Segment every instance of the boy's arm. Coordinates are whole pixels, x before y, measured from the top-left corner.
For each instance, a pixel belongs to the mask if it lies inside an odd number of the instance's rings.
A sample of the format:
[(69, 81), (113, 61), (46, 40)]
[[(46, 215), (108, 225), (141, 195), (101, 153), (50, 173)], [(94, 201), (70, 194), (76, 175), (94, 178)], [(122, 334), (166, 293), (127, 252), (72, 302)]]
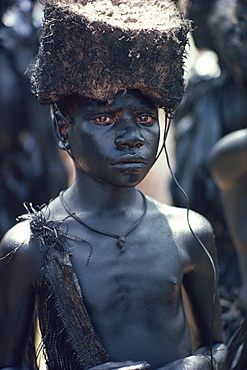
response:
[(17, 369), (21, 368), (32, 319), (35, 299), (35, 282), (40, 261), (39, 259), (38, 248), (32, 248), (29, 239), (29, 223), (25, 222), (17, 225), (6, 234), (1, 243), (0, 248), (0, 344), (0, 368), (13, 369)]
[[(186, 237), (186, 249), (188, 257), (191, 262), (191, 268), (184, 276), (183, 282), (185, 309), (189, 324), (192, 339), (193, 355), (166, 365), (161, 369), (171, 370), (194, 369), (192, 370), (220, 369), (225, 369), (225, 361), (227, 349), (223, 342), (223, 333), (221, 321), (221, 312), (219, 299), (218, 282), (218, 274), (217, 259), (213, 232), (211, 227), (207, 221), (201, 216), (191, 212), (191, 219), (192, 229), (202, 242), (207, 251), (199, 244), (191, 234)], [(212, 341), (212, 347), (213, 361), (211, 362), (210, 352), (211, 330), (213, 322)]]

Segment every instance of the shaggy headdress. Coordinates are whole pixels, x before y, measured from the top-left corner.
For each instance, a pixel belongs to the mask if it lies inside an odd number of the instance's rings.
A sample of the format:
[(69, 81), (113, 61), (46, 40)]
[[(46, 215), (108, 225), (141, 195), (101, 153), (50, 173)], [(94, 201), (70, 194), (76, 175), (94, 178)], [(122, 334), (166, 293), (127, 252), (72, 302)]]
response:
[(36, 63), (31, 80), (33, 92), (42, 104), (49, 104), (54, 103), (66, 96), (74, 94), (111, 103), (116, 93), (121, 90), (137, 89), (150, 98), (159, 106), (169, 109), (175, 109), (181, 100), (184, 92), (183, 66), (184, 52), (187, 41), (187, 34), (190, 29), (190, 22), (183, 19), (175, 4), (170, 0), (131, 0), (127, 1), (107, 0), (85, 1), (78, 3), (62, 0), (50, 0), (45, 2), (43, 27), (40, 42), (40, 46)]

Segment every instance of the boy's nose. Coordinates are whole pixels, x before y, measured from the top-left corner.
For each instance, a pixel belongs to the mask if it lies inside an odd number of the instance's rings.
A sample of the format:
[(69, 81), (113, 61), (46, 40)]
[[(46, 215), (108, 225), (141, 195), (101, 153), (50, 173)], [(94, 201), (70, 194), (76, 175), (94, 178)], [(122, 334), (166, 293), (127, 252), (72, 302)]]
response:
[(123, 148), (127, 146), (130, 148), (134, 148), (135, 147), (139, 148), (143, 146), (145, 141), (138, 127), (128, 126), (118, 134), (115, 138), (114, 143), (117, 148)]

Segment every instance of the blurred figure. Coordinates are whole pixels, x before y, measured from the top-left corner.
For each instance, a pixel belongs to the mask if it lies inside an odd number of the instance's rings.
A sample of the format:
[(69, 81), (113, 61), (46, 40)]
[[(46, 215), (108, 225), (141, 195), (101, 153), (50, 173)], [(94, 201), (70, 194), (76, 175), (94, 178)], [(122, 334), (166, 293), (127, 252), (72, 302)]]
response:
[[(195, 73), (189, 80), (186, 97), (177, 111), (175, 117), (176, 159), (177, 164), (176, 175), (179, 182), (188, 194), (191, 208), (207, 217), (211, 222), (215, 231), (219, 258), (220, 272), (220, 283), (222, 315), (226, 340), (230, 344), (226, 368), (242, 370), (247, 368), (247, 342), (246, 338), (247, 322), (246, 314), (247, 304), (247, 146), (246, 138), (247, 110), (247, 0), (214, 0), (207, 2), (200, 0), (194, 0), (190, 9), (189, 17), (195, 20), (195, 30), (193, 34), (195, 44), (202, 54), (206, 50), (213, 51), (218, 58), (219, 74), (205, 75), (205, 65), (201, 74)], [(174, 205), (183, 206), (185, 201), (181, 192), (172, 183), (171, 188)]]
[(35, 58), (38, 44), (38, 37), (37, 32), (39, 28), (40, 12), (41, 5), (37, 2), (24, 0), (20, 1), (9, 1), (1, 2), (0, 43), (0, 80), (1, 84), (0, 97), (0, 128), (1, 132), (0, 143), (0, 237), (14, 224), (17, 216), (24, 212), (23, 201), (30, 201), (34, 204), (40, 202), (46, 202), (60, 190), (67, 186), (67, 175), (56, 146), (54, 136), (51, 132), (50, 113), (48, 108), (40, 106), (30, 92), (28, 68)]
[[(228, 0), (221, 1), (211, 0), (206, 2), (202, 0), (192, 0), (188, 13), (188, 17), (193, 19), (195, 29), (192, 34), (195, 44), (201, 56), (200, 61), (204, 60), (202, 56), (211, 54), (217, 62), (217, 68), (211, 69), (212, 73), (204, 74), (209, 65), (208, 58), (199, 73), (196, 64), (189, 80), (185, 98), (177, 110), (174, 118), (176, 151), (176, 170), (175, 174), (179, 182), (188, 195), (191, 208), (207, 217), (213, 225), (215, 231), (219, 257), (220, 271), (220, 283), (230, 288), (234, 288), (240, 284), (240, 279), (235, 251), (230, 237), (218, 188), (211, 176), (207, 163), (207, 157), (214, 144), (222, 137), (231, 132), (246, 127), (247, 107), (246, 101), (243, 91), (236, 78), (237, 67), (231, 63), (227, 57), (229, 50), (229, 45), (235, 45), (235, 40), (232, 30), (231, 17), (236, 1)], [(171, 189), (173, 204), (179, 206), (185, 206), (185, 200), (183, 195), (172, 181)], [(222, 41), (227, 40), (227, 44)]]
[(247, 313), (247, 129), (243, 129), (232, 132), (221, 139), (216, 143), (211, 152), (209, 158), (209, 165), (211, 169), (212, 175), (220, 190), (223, 202), (225, 215), (232, 240), (237, 253), (238, 261), (242, 282), (241, 287), (240, 298), (241, 308)]

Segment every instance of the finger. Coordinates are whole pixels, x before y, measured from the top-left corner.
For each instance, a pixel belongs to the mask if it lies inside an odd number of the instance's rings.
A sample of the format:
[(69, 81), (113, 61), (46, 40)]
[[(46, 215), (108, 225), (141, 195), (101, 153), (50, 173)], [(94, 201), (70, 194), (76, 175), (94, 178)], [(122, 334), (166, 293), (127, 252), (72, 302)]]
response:
[(151, 365), (145, 361), (141, 361), (141, 362), (129, 365), (122, 367), (124, 370), (147, 370), (151, 369)]

